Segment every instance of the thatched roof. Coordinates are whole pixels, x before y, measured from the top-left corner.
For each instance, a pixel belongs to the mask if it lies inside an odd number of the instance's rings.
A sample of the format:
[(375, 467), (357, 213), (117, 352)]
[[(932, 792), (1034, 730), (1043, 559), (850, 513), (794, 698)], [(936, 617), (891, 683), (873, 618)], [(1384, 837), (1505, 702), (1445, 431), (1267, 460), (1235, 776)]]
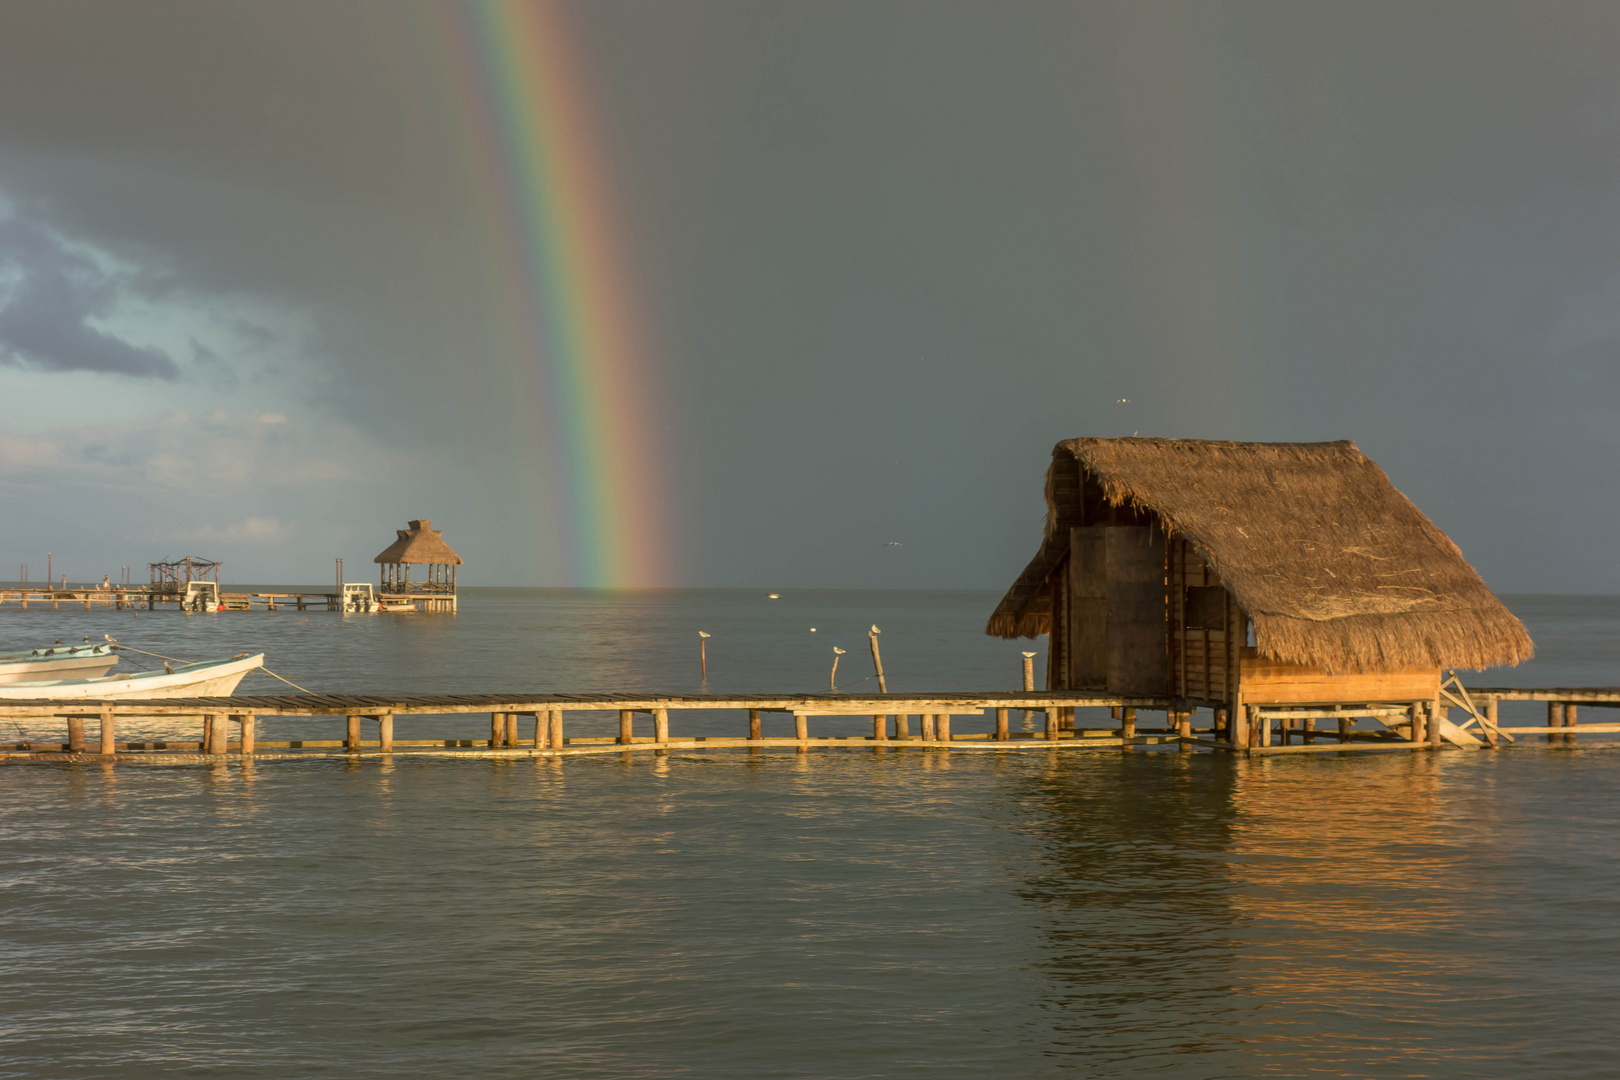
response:
[(1170, 535), (1182, 537), (1211, 566), (1253, 622), (1259, 653), (1274, 660), (1317, 665), (1333, 671), (1392, 670), (1440, 666), (1476, 669), (1518, 663), (1533, 656), (1534, 647), (1524, 627), (1492, 593), (1451, 540), (1426, 518), (1352, 442), (1274, 444), (1145, 438), (1083, 438), (1058, 443), (1047, 479), (1048, 520), (1042, 548), (999, 604), (986, 632), (1004, 638), (1036, 636), (1050, 628), (1048, 574), (1069, 547), (1069, 528), (1081, 525), (1081, 478), (1100, 485), (1107, 505), (1150, 512)]
[(463, 560), (442, 540), (442, 530), (430, 530), (431, 519), (417, 519), (408, 522), (410, 528), (406, 530), (396, 530), (398, 540), (375, 558), (373, 562), (387, 564), (462, 564)]

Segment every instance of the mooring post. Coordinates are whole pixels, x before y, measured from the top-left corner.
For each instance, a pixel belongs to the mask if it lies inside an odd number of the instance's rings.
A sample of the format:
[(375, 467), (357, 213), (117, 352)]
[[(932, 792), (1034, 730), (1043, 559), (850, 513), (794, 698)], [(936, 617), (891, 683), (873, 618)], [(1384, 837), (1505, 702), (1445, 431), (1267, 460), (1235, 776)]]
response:
[(74, 754), (80, 754), (84, 752), (84, 721), (82, 716), (69, 716), (68, 721), (68, 752)]
[(619, 745), (631, 745), (633, 741), (633, 718), (634, 714), (632, 710), (619, 710), (619, 733), (617, 741)]
[(394, 751), (394, 716), (390, 713), (385, 713), (377, 716), (377, 720), (379, 727), (379, 751), (386, 754)]
[(666, 745), (670, 740), (668, 709), (657, 709), (653, 711), (655, 742)]
[(1010, 737), (1009, 728), (1009, 718), (1010, 710), (1006, 708), (997, 708), (995, 712), (996, 718), (995, 741), (1009, 741)]
[(361, 725), (362, 717), (357, 715), (348, 715), (347, 720), (344, 748), (346, 752), (353, 753), (358, 752), (361, 747)]
[(243, 714), (238, 716), (240, 727), (239, 750), (240, 754), (245, 757), (253, 756), (256, 751), (256, 716), (252, 714)]
[(99, 754), (113, 756), (116, 752), (114, 710), (110, 707), (103, 707), (100, 713), (100, 737)]

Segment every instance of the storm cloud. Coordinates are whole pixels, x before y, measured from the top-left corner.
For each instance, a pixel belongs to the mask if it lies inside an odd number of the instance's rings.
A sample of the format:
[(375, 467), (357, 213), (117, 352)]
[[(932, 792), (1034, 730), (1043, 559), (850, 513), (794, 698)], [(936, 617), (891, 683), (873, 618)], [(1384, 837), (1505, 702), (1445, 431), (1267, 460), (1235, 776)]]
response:
[(16, 213), (0, 220), (0, 363), (56, 371), (87, 371), (172, 380), (179, 376), (179, 367), (159, 349), (135, 345), (93, 325), (92, 320), (111, 314), (130, 275), (109, 267), (40, 224)]

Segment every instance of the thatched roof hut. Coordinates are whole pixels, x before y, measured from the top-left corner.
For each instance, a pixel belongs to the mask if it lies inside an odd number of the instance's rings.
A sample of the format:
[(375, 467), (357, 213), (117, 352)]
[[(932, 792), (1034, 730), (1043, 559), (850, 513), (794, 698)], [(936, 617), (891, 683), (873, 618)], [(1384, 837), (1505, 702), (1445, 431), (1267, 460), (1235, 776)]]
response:
[(408, 522), (409, 530), (396, 530), (398, 540), (373, 559), (378, 564), (408, 564), (461, 565), (464, 560), (442, 540), (442, 530), (430, 530), (431, 519), (414, 519)]
[[(1454, 543), (1421, 513), (1353, 443), (1248, 443), (1151, 438), (1080, 438), (1057, 443), (1046, 479), (1047, 518), (1042, 546), (1002, 600), (987, 624), (987, 633), (1003, 638), (1030, 637), (1052, 631), (1055, 590), (1069, 588), (1058, 567), (1076, 551), (1088, 525), (1148, 526), (1167, 548), (1185, 545), (1187, 567), (1200, 563), (1208, 582), (1225, 587), (1238, 618), (1253, 628), (1253, 653), (1272, 662), (1314, 666), (1330, 673), (1511, 665), (1530, 658), (1534, 647), (1524, 627), (1488, 588)], [(1202, 601), (1191, 592), (1175, 594), (1176, 573), (1188, 573), (1172, 553), (1165, 564), (1173, 665), (1178, 611)], [(1231, 645), (1234, 655), (1244, 643), (1240, 636)]]

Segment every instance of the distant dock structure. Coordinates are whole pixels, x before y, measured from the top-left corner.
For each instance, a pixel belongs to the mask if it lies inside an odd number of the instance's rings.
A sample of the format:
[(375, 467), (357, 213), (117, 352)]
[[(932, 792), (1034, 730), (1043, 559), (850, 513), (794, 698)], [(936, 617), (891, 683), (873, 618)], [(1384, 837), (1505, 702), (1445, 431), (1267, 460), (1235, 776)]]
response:
[[(457, 610), (456, 569), (464, 560), (442, 540), (442, 530), (431, 530), (431, 519), (413, 519), (408, 522), (409, 529), (396, 530), (397, 540), (373, 559), (382, 566), (379, 601), (384, 605), (410, 603), (419, 611), (453, 613)], [(426, 568), (425, 575), (413, 581), (411, 575), (413, 566)]]

